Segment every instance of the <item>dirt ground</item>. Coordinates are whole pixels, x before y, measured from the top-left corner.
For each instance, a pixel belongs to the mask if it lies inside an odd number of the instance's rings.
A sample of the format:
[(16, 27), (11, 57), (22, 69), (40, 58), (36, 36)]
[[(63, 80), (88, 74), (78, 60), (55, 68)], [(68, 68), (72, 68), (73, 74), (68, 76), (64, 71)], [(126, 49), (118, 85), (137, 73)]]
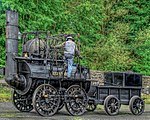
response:
[(24, 113), (20, 112), (14, 107), (12, 103), (8, 102), (10, 103), (5, 102), (7, 103), (0, 103), (0, 120), (150, 120), (150, 105), (146, 105), (145, 107), (145, 111), (142, 115), (138, 116), (133, 116), (129, 110), (128, 106), (122, 106), (120, 110), (119, 115), (115, 116), (109, 116), (104, 112), (103, 107), (104, 106), (100, 106), (100, 108), (93, 112), (85, 112), (85, 114), (81, 116), (70, 116), (64, 108), (53, 116), (51, 117), (43, 117), (38, 115), (34, 110), (28, 113)]

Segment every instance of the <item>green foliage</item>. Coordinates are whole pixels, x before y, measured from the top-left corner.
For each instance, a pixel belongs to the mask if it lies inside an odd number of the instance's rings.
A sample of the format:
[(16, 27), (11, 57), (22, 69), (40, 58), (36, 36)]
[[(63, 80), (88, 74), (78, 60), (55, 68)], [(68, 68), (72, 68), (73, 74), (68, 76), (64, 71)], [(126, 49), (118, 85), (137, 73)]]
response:
[(136, 65), (133, 67), (134, 70), (142, 73), (146, 75), (150, 75), (150, 28), (147, 29), (143, 31), (140, 31), (138, 34), (137, 38), (136, 39), (138, 44), (135, 46), (135, 52), (134, 50), (136, 58), (135, 60), (136, 60), (134, 64)]
[(20, 32), (33, 31), (39, 30), (41, 31), (45, 31), (49, 30), (51, 34), (66, 33), (80, 33), (81, 49), (81, 54), (83, 57), (81, 64), (86, 65), (93, 69), (102, 70), (107, 70), (122, 71), (131, 70), (142, 73), (146, 75), (150, 75), (150, 57), (149, 50), (150, 40), (149, 36), (150, 32), (149, 23), (150, 25), (149, 17), (150, 9), (150, 1), (144, 0), (93, 0), (42, 0), (32, 0), (28, 1), (20, 0), (0, 0), (0, 13), (1, 11), (0, 20), (0, 51), (2, 51), (0, 54), (0, 67), (5, 65), (5, 10), (10, 9), (18, 11), (19, 15), (19, 20)]
[(0, 38), (0, 52), (1, 50), (0, 55), (0, 68), (3, 67), (4, 67), (5, 61), (5, 49), (4, 36)]

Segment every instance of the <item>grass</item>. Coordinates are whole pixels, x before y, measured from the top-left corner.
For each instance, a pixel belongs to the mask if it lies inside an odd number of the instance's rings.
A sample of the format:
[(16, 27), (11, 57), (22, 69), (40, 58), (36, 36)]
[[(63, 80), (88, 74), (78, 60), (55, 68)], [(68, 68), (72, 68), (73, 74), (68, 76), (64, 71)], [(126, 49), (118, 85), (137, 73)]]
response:
[(146, 104), (150, 104), (150, 95), (143, 94), (142, 97), (144, 100)]
[(4, 76), (2, 75), (0, 75), (0, 80), (3, 80), (4, 78)]
[(0, 102), (10, 102), (11, 100), (11, 95), (12, 93), (11, 90), (12, 92), (11, 88), (6, 85), (2, 84), (0, 84)]
[(16, 117), (16, 113), (2, 113), (1, 115), (0, 113), (0, 117), (9, 117), (7, 118), (11, 117), (10, 118)]

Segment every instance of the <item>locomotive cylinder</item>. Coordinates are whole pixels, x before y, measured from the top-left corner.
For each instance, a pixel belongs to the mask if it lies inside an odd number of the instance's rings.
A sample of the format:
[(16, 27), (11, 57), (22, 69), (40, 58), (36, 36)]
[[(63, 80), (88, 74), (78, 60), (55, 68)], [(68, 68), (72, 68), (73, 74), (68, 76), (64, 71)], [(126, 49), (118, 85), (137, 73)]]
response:
[(9, 11), (11, 10), (7, 11), (6, 12), (6, 65), (5, 74), (6, 72), (5, 77), (5, 81), (12, 87), (19, 90), (23, 90), (25, 88), (26, 80), (24, 79), (19, 78), (19, 75), (17, 75), (17, 64), (15, 60), (14, 61), (14, 56), (17, 55), (18, 55), (18, 30), (19, 32), (18, 27), (18, 13), (14, 11)]

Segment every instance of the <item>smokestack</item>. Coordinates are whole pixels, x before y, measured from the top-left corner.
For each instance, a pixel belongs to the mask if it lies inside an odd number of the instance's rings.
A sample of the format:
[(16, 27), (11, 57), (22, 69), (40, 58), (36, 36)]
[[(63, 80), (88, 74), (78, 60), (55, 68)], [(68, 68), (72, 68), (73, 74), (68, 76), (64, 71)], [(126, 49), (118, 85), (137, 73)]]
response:
[(6, 12), (6, 61), (5, 78), (6, 82), (12, 87), (17, 89), (22, 90), (25, 88), (21, 86), (25, 86), (24, 83), (26, 81), (22, 81), (17, 74), (17, 64), (15, 60), (14, 59), (14, 55), (18, 56), (18, 30), (19, 32), (18, 27), (18, 13), (14, 11), (9, 10), (7, 11)]

